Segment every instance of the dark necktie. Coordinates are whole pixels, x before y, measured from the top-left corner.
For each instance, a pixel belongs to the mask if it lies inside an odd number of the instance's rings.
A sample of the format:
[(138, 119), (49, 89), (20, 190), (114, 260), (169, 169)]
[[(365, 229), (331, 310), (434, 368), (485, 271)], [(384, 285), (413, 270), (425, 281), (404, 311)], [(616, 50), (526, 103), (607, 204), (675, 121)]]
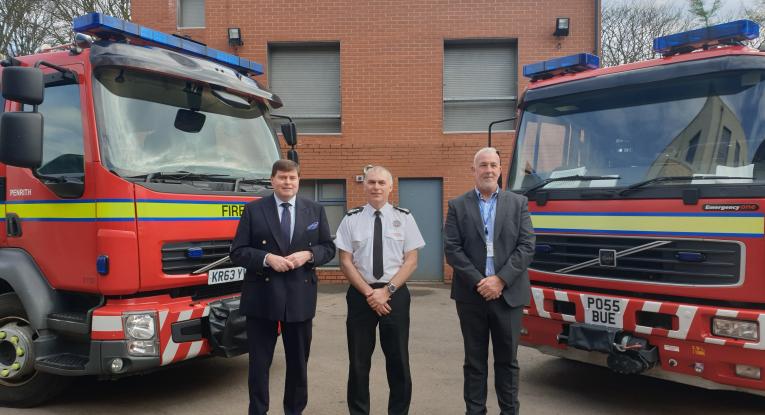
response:
[(380, 279), (384, 275), (383, 266), (383, 257), (382, 234), (381, 211), (375, 211), (374, 237), (373, 238), (373, 275), (376, 279)]
[(280, 225), (282, 236), (285, 242), (289, 244), (291, 239), (291, 217), (289, 207), (290, 209), (291, 204), (286, 202), (281, 204), (282, 208), (283, 208)]

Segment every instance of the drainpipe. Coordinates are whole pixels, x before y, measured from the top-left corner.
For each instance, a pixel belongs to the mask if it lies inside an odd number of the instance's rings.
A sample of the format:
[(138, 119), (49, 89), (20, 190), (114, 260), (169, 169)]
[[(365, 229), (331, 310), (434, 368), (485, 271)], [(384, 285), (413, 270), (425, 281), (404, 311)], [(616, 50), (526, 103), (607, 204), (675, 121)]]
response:
[(599, 56), (600, 46), (600, 30), (601, 0), (595, 0), (594, 3), (594, 35), (594, 54)]

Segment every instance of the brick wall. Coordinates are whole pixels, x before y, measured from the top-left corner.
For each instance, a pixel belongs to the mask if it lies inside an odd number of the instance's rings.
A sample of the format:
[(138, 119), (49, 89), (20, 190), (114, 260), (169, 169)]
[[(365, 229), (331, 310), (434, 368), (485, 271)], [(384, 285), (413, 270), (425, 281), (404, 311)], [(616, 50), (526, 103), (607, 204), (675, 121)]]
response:
[[(267, 68), (267, 47), (269, 42), (308, 41), (334, 41), (340, 43), (342, 122), (342, 133), (337, 135), (312, 136), (301, 133), (298, 147), (304, 179), (346, 179), (348, 207), (362, 205), (365, 201), (362, 185), (353, 180), (366, 164), (382, 164), (390, 169), (396, 178), (443, 178), (444, 214), (447, 200), (472, 188), (470, 166), (474, 152), (486, 144), (486, 133), (458, 134), (442, 132), (443, 40), (493, 38), (516, 39), (518, 48), (518, 90), (522, 92), (528, 81), (520, 76), (523, 64), (581, 52), (593, 52), (595, 39), (595, 0), (506, 0), (502, 1), (390, 0), (361, 1), (355, 0), (244, 1), (206, 0), (206, 29), (180, 30), (176, 27), (176, 0), (133, 0), (133, 21), (165, 32), (186, 34), (213, 47), (259, 62)], [(514, 139), (514, 133), (493, 134), (493, 143), (503, 155), (503, 172), (508, 167)], [(556, 17), (570, 17), (571, 23), (570, 36), (559, 39), (552, 36)], [(234, 49), (227, 45), (227, 27), (241, 27), (244, 46)], [(339, 272), (328, 270), (319, 274), (324, 281), (345, 281)], [(451, 269), (445, 265), (445, 280), (450, 281)], [(398, 201), (397, 186), (393, 187), (392, 202)], [(267, 74), (259, 79), (267, 84)]]

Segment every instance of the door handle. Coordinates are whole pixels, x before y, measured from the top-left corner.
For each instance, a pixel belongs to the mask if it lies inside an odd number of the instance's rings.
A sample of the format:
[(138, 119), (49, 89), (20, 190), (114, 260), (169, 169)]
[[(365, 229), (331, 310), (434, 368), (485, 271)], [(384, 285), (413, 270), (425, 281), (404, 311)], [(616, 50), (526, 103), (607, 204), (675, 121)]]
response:
[(6, 213), (6, 226), (7, 236), (12, 237), (21, 237), (22, 235), (21, 219), (19, 217), (16, 213)]

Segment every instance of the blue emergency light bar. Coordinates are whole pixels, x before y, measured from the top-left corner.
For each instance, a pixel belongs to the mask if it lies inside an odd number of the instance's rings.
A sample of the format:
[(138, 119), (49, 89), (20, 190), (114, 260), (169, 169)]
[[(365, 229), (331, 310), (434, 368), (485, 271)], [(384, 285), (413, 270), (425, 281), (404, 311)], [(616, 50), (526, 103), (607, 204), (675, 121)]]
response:
[(735, 42), (754, 39), (759, 36), (759, 26), (754, 22), (750, 20), (740, 20), (661, 37), (654, 39), (653, 44), (654, 51), (665, 56), (671, 55), (677, 53), (693, 51), (707, 45), (712, 45), (727, 42)]
[(215, 49), (193, 41), (158, 31), (127, 21), (96, 12), (75, 18), (72, 29), (76, 32), (90, 34), (102, 37), (108, 37), (112, 35), (121, 35), (134, 40), (142, 41), (147, 44), (166, 48), (197, 56), (223, 64), (245, 73), (259, 75), (263, 74), (263, 66), (258, 63)]
[(581, 54), (572, 55), (526, 65), (523, 68), (523, 76), (534, 79), (541, 79), (548, 78), (560, 73), (567, 72), (578, 72), (590, 69), (595, 69), (599, 68), (599, 60), (598, 56), (587, 53), (579, 53)]

